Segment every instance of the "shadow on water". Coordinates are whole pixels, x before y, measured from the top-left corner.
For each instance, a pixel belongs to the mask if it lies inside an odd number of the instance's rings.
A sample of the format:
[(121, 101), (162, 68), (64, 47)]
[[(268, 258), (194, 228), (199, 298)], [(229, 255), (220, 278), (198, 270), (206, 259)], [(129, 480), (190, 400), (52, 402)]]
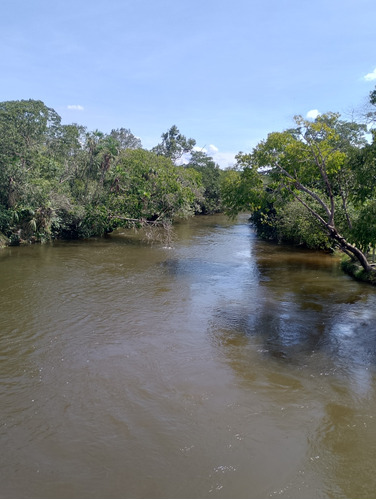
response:
[(376, 297), (374, 289), (353, 281), (340, 272), (337, 259), (329, 255), (287, 247), (274, 245), (256, 240), (252, 242), (252, 256), (255, 260), (258, 273), (258, 282), (256, 286), (243, 284), (244, 301), (225, 304), (218, 308), (212, 320), (210, 335), (216, 344), (230, 349), (236, 345), (244, 349), (252, 349), (256, 346), (259, 353), (265, 358), (274, 358), (284, 363), (303, 365), (314, 355), (318, 353), (325, 357), (329, 370), (345, 369), (359, 365), (376, 367)]

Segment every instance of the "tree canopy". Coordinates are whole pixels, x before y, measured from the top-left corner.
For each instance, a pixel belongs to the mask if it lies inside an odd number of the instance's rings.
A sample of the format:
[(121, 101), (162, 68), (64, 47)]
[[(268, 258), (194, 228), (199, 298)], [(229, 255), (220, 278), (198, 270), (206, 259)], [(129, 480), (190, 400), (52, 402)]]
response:
[(240, 153), (237, 157), (237, 167), (225, 177), (223, 197), (227, 211), (231, 216), (242, 210), (249, 210), (260, 235), (302, 243), (315, 248), (336, 246), (359, 262), (366, 272), (372, 272), (373, 268), (367, 257), (368, 250), (376, 245), (376, 221), (373, 215), (376, 184), (375, 171), (375, 139), (370, 145), (366, 139), (367, 125), (344, 121), (337, 112), (320, 115), (312, 122), (300, 116), (295, 117), (295, 127), (281, 132), (272, 132), (248, 154)]
[(176, 125), (173, 125), (168, 131), (162, 134), (162, 142), (153, 148), (152, 151), (158, 155), (161, 155), (171, 159), (174, 163), (185, 154), (191, 152), (196, 143), (194, 139), (190, 138), (188, 139), (183, 135), (180, 132)]
[(25, 100), (0, 102), (0, 232), (14, 244), (22, 242), (42, 241), (54, 238), (77, 238), (104, 234), (120, 226), (161, 225), (170, 224), (175, 218), (184, 217), (199, 211), (203, 196), (202, 175), (195, 169), (176, 166), (174, 162), (180, 154), (191, 150), (196, 141), (184, 137), (174, 125), (165, 136), (161, 148), (155, 148), (155, 152), (144, 150), (140, 141), (128, 128), (112, 129), (108, 135), (98, 130), (90, 131), (78, 124), (62, 125), (60, 116), (41, 101)]

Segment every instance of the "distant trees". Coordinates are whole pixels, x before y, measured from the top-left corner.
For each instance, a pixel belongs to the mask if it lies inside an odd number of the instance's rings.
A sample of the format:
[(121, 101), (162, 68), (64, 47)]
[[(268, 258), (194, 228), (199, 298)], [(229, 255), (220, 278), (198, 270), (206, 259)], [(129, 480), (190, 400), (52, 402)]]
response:
[(201, 194), (196, 198), (196, 213), (211, 214), (222, 210), (220, 185), (223, 172), (210, 156), (206, 152), (194, 150), (196, 142), (193, 138), (187, 139), (174, 124), (166, 133), (162, 134), (162, 142), (153, 148), (152, 151), (159, 156), (163, 156), (175, 163), (185, 155), (189, 154), (189, 158), (185, 164), (185, 169), (193, 169), (200, 174), (202, 186)]

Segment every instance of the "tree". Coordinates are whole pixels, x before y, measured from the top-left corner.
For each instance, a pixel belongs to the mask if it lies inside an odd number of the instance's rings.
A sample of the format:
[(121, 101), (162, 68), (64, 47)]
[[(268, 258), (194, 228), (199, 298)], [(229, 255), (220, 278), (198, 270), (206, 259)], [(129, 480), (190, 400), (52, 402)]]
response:
[(372, 131), (373, 140), (372, 143), (368, 143), (363, 147), (352, 152), (352, 153), (349, 159), (349, 164), (351, 171), (351, 198), (355, 204), (361, 206), (369, 199), (374, 199), (376, 196), (376, 129)]
[(376, 86), (375, 89), (369, 93), (369, 103), (368, 108), (366, 113), (366, 117), (370, 123), (374, 124), (376, 119)]
[(174, 165), (171, 160), (146, 150), (138, 149), (125, 151), (108, 179), (109, 197), (106, 203), (111, 219), (118, 219), (119, 223), (143, 224), (147, 223), (160, 224), (171, 222), (175, 217), (184, 217), (193, 213), (195, 206), (195, 201), (200, 185), (200, 175), (191, 169), (185, 169)]
[(42, 101), (28, 100), (8, 101), (0, 103), (0, 196), (0, 201), (6, 208), (12, 208), (25, 193), (25, 188), (29, 178), (33, 176), (39, 167), (41, 154), (45, 151), (48, 140), (48, 131), (50, 126), (50, 137), (60, 127), (60, 117), (53, 109), (46, 107)]
[(109, 135), (98, 130), (90, 131), (76, 124), (62, 125), (59, 115), (40, 101), (9, 101), (0, 103), (0, 231), (15, 244), (30, 241), (40, 241), (53, 238), (78, 238), (104, 234), (121, 225), (167, 225), (175, 218), (194, 214), (202, 197), (201, 175), (192, 168), (177, 167), (171, 159), (192, 147), (194, 140), (186, 139), (174, 127), (164, 136), (166, 155), (159, 155), (140, 149), (141, 141), (133, 135), (129, 129), (113, 129)]
[(259, 209), (266, 203), (267, 195), (264, 188), (263, 178), (257, 170), (257, 168), (249, 163), (250, 156), (239, 153), (236, 157), (237, 161), (237, 165), (224, 171), (221, 180), (221, 197), (225, 212), (230, 218), (234, 218), (239, 212), (244, 211), (254, 212)]
[[(329, 113), (317, 117), (314, 122), (307, 121), (300, 116), (294, 117), (298, 128), (280, 133), (271, 133), (266, 140), (261, 142), (250, 155), (240, 155), (239, 159), (249, 167), (257, 170), (266, 169), (271, 182), (269, 188), (277, 192), (281, 192), (288, 198), (297, 200), (321, 226), (340, 249), (352, 257), (358, 260), (366, 272), (372, 271), (372, 267), (363, 252), (349, 241), (340, 231), (345, 226), (337, 224), (337, 214), (341, 210), (346, 214), (347, 225), (351, 226), (351, 214), (348, 207), (348, 197), (345, 193), (346, 182), (351, 172), (348, 161), (349, 152), (357, 145), (362, 143), (362, 135), (364, 131), (361, 127), (353, 127), (340, 121), (338, 114)], [(348, 235), (352, 227), (348, 227)]]
[(373, 257), (375, 256), (376, 242), (376, 199), (370, 199), (359, 210), (353, 224), (351, 233), (356, 245), (366, 253), (369, 247), (373, 247)]
[(123, 149), (141, 149), (142, 145), (141, 140), (132, 133), (129, 129), (122, 128), (118, 129), (112, 129), (110, 135), (113, 139), (117, 142), (119, 150)]
[(173, 125), (166, 133), (162, 134), (162, 142), (153, 148), (152, 150), (155, 154), (164, 156), (170, 159), (175, 162), (185, 154), (191, 152), (196, 143), (196, 142), (193, 138), (188, 139), (183, 135), (179, 131), (176, 125)]
[(221, 202), (220, 183), (223, 172), (210, 156), (201, 151), (193, 151), (191, 154), (190, 160), (186, 167), (192, 168), (201, 174), (203, 187), (204, 188), (202, 200), (200, 202), (200, 211), (204, 214), (209, 214), (221, 211)]

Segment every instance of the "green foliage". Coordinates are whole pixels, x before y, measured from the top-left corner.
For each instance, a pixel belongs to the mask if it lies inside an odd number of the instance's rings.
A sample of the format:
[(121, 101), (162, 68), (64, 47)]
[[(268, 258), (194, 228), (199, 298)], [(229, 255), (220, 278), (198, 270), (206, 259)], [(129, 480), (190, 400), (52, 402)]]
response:
[(199, 205), (199, 211), (204, 214), (210, 214), (222, 211), (221, 198), (221, 179), (223, 172), (215, 163), (212, 158), (205, 153), (200, 151), (195, 151), (191, 153), (190, 160), (187, 167), (192, 168), (201, 174), (201, 177), (203, 189), (203, 194), (198, 201)]
[(133, 134), (129, 129), (122, 128), (118, 129), (112, 129), (110, 135), (115, 141), (118, 150), (135, 149), (141, 149), (142, 145), (141, 140), (135, 136)]
[[(318, 117), (312, 122), (304, 119), (300, 116), (295, 117), (297, 128), (269, 134), (266, 140), (259, 143), (250, 155), (239, 153), (237, 167), (240, 171), (234, 170), (223, 182), (223, 199), (228, 213), (232, 215), (244, 209), (253, 212), (253, 221), (259, 234), (273, 239), (289, 241), (299, 245), (303, 244), (311, 248), (325, 248), (335, 246), (357, 259), (367, 273), (372, 269), (362, 250), (375, 243), (376, 235), (374, 223), (376, 213), (374, 205), (375, 186), (373, 168), (375, 159), (374, 145), (367, 145), (364, 137), (365, 125), (342, 121), (337, 113), (329, 113)], [(257, 188), (257, 174), (264, 179), (264, 196), (260, 195)], [(361, 187), (368, 175), (372, 180), (365, 189)], [(261, 207), (256, 207), (259, 198)]]
[(370, 96), (369, 96), (370, 98), (369, 99), (371, 104), (375, 106), (376, 106), (376, 89), (374, 89), (374, 90), (370, 92)]
[[(250, 219), (256, 230), (259, 237), (281, 243), (282, 242), (314, 249), (330, 250), (332, 247), (332, 243), (325, 232), (322, 227), (298, 201), (293, 199), (289, 200), (280, 196), (276, 199), (269, 196), (269, 200), (266, 196), (262, 206), (257, 210), (252, 213)], [(319, 206), (315, 207), (320, 210)]]
[(56, 211), (56, 215), (51, 224), (51, 234), (52, 238), (73, 239), (86, 238), (97, 234), (91, 231), (92, 227), (85, 225), (85, 219), (87, 212), (83, 205), (75, 205), (77, 206), (63, 207)]
[(341, 267), (343, 271), (355, 279), (355, 280), (367, 283), (376, 286), (376, 271), (373, 269), (366, 271), (355, 261), (351, 259), (345, 257), (341, 263)]
[(184, 137), (175, 126), (162, 136), (164, 142), (156, 148), (158, 154), (141, 149), (141, 141), (126, 128), (114, 129), (107, 135), (98, 130), (91, 132), (76, 124), (62, 126), (59, 115), (40, 101), (9, 101), (0, 103), (0, 231), (11, 238), (13, 244), (46, 240), (53, 238), (79, 238), (105, 234), (122, 225), (164, 224), (178, 217), (185, 217), (198, 211), (203, 198), (202, 175), (195, 169), (175, 166), (173, 162), (183, 154), (191, 150), (196, 141)]
[(200, 175), (191, 169), (175, 166), (170, 159), (142, 149), (126, 151), (119, 160), (117, 165), (112, 172), (108, 180), (110, 195), (108, 201), (108, 206), (111, 212), (121, 217), (143, 221), (153, 222), (171, 220), (177, 217), (184, 217), (193, 213), (195, 207), (194, 203), (200, 186)]
[(373, 139), (372, 143), (368, 144), (361, 148), (354, 150), (349, 158), (349, 167), (352, 176), (351, 180), (352, 180), (350, 195), (354, 203), (361, 205), (368, 200), (376, 197), (376, 133), (375, 129), (372, 133)]
[[(338, 113), (319, 115), (313, 122), (295, 116), (295, 128), (270, 134), (248, 154), (238, 153), (236, 167), (223, 172), (206, 153), (192, 151), (196, 141), (183, 136), (175, 125), (162, 135), (162, 142), (150, 151), (141, 149), (141, 141), (125, 128), (113, 129), (109, 135), (97, 130), (91, 131), (76, 124), (62, 125), (59, 115), (41, 101), (23, 100), (0, 102), (0, 233), (14, 244), (60, 238), (81, 238), (104, 234), (120, 226), (167, 225), (177, 218), (199, 213), (211, 213), (224, 209), (231, 218), (241, 211), (250, 212), (257, 231), (261, 236), (315, 248), (325, 248), (334, 243), (359, 258), (366, 271), (368, 264), (359, 251), (376, 247), (376, 134), (373, 130), (373, 143), (365, 142), (365, 125), (341, 120)], [(186, 153), (191, 153), (190, 162), (185, 167), (174, 164)], [(371, 107), (375, 104), (375, 90), (370, 95)]]
[(357, 211), (355, 220), (354, 220), (351, 232), (351, 236), (353, 241), (362, 251), (367, 252), (370, 247), (376, 248), (376, 200), (374, 199), (369, 200)]
[[(278, 207), (274, 222), (276, 231), (276, 235), (278, 240), (313, 249), (320, 249), (327, 250), (332, 248), (332, 243), (317, 220), (313, 218), (304, 206), (296, 200), (292, 200)], [(320, 206), (316, 205), (315, 209), (320, 210)]]
[(98, 236), (102, 236), (111, 231), (116, 227), (116, 225), (109, 216), (109, 212), (106, 206), (102, 205), (89, 205), (85, 207), (85, 213), (84, 218), (80, 220), (79, 229), (81, 237), (88, 237), (96, 235)]
[(53, 137), (60, 123), (60, 118), (55, 111), (47, 107), (40, 101), (9, 101), (0, 103), (0, 203), (8, 208), (15, 206), (19, 201), (23, 202), (23, 197), (27, 191), (28, 182), (38, 174), (40, 164), (47, 149), (47, 143)]
[(13, 220), (13, 212), (5, 207), (0, 205), (0, 232), (3, 233), (7, 234), (8, 233), (10, 235), (9, 229), (11, 224)]
[(152, 150), (155, 154), (164, 156), (170, 159), (174, 162), (183, 156), (183, 154), (188, 153), (192, 150), (196, 143), (194, 139), (190, 138), (188, 139), (183, 135), (181, 134), (176, 125), (173, 125), (166, 133), (162, 134), (162, 142), (153, 148)]
[(243, 170), (229, 169), (224, 172), (221, 178), (221, 197), (227, 215), (234, 218), (240, 211), (251, 212), (259, 209), (264, 202), (265, 194), (262, 177), (255, 168), (245, 166)]

